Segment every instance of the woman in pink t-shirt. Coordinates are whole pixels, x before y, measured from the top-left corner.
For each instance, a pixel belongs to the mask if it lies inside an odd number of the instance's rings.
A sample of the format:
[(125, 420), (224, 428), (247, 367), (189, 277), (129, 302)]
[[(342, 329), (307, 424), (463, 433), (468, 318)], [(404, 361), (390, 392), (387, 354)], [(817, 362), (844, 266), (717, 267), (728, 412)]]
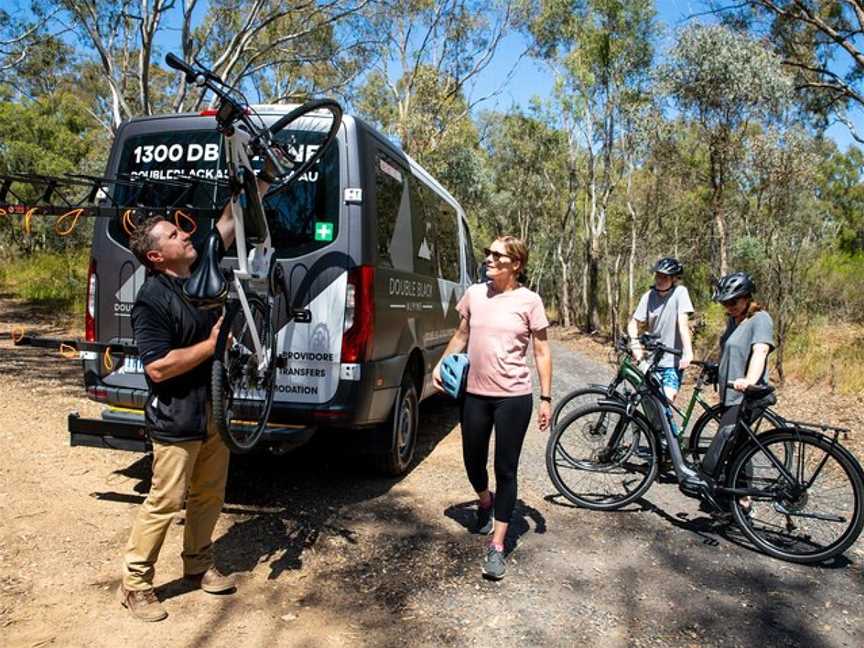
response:
[[(463, 319), (443, 355), (460, 352), (467, 346), (470, 366), (461, 417), (464, 462), (469, 480), (479, 498), (475, 531), (486, 535), (493, 530), (492, 514), (494, 510), (494, 532), (483, 563), (483, 575), (497, 580), (504, 576), (504, 540), (517, 495), (517, 469), (522, 445), (530, 420), (533, 407), (531, 376), (525, 358), (531, 338), (541, 389), (538, 427), (543, 430), (548, 426), (551, 415), (551, 386), (552, 364), (546, 333), (548, 323), (541, 298), (520, 283), (528, 258), (527, 248), (521, 240), (511, 236), (504, 236), (496, 239), (485, 252), (487, 282), (470, 286), (456, 307)], [(494, 462), (497, 496), (490, 492), (487, 468), (489, 444), (493, 426), (495, 430), (495, 453)], [(442, 390), (440, 362), (432, 374), (436, 387)]]

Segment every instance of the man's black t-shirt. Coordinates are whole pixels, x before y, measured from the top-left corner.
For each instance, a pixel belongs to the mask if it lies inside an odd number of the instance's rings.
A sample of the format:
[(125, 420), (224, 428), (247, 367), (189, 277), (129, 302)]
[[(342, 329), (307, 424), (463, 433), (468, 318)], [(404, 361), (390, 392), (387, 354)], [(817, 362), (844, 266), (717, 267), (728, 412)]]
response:
[[(204, 310), (195, 308), (183, 297), (182, 290), (185, 280), (160, 273), (152, 273), (139, 291), (131, 314), (134, 333), (143, 366), (167, 356), (171, 350), (188, 347), (207, 339), (219, 316), (218, 309)], [(164, 442), (179, 442), (206, 439), (206, 405), (208, 398), (212, 360), (208, 360), (185, 374), (157, 383), (145, 375), (150, 393), (145, 408), (145, 417), (148, 430), (153, 439)]]

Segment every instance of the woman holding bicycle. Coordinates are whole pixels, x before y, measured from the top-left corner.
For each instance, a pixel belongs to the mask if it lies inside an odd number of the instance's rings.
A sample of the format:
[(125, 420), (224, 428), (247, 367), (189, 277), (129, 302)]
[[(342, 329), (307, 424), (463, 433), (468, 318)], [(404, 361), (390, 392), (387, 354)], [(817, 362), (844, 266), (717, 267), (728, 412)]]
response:
[(756, 287), (749, 273), (736, 272), (720, 278), (715, 289), (713, 299), (724, 307), (728, 317), (727, 327), (721, 338), (721, 355), (719, 369), (719, 385), (721, 402), (725, 408), (719, 424), (719, 429), (706, 454), (702, 464), (703, 471), (711, 476), (716, 477), (728, 441), (734, 432), (744, 391), (751, 385), (767, 384), (767, 357), (774, 347), (773, 335), (774, 329), (772, 318), (753, 297)]
[[(549, 325), (541, 298), (521, 284), (528, 258), (528, 249), (520, 239), (502, 235), (484, 250), (487, 282), (470, 286), (456, 307), (461, 315), (460, 325), (441, 357), (460, 352), (467, 346), (470, 365), (461, 416), (463, 457), (469, 480), (479, 499), (475, 532), (486, 534), (494, 530), (483, 564), (483, 575), (498, 581), (505, 573), (504, 540), (517, 497), (517, 471), (522, 445), (531, 417), (533, 406), (530, 372), (526, 362), (528, 343), (532, 340), (540, 387), (539, 429), (543, 430), (548, 426), (551, 414), (551, 388), (552, 366), (546, 330)], [(494, 426), (495, 432), (495, 455), (494, 462), (497, 496), (490, 492), (487, 468), (489, 441)], [(443, 391), (440, 361), (432, 374), (436, 387)]]
[(674, 400), (680, 388), (684, 371), (693, 359), (692, 345), (689, 327), (689, 316), (694, 310), (687, 288), (681, 284), (680, 278), (684, 270), (683, 265), (674, 257), (664, 257), (654, 265), (655, 285), (643, 294), (635, 312), (628, 324), (627, 330), (631, 341), (634, 358), (638, 361), (642, 359), (644, 351), (638, 340), (640, 330), (647, 329), (650, 334), (657, 336), (662, 344), (682, 351), (681, 357), (666, 355), (661, 360), (659, 365), (665, 393), (670, 402)]

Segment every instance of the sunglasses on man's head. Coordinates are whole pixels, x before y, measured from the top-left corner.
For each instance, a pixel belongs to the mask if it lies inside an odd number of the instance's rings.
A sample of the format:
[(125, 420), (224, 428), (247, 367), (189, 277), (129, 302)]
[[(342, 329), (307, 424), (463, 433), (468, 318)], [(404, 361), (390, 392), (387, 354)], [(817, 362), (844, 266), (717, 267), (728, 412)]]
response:
[(489, 248), (484, 248), (483, 253), (487, 259), (490, 255), (495, 263), (499, 262), (503, 258), (508, 258), (509, 260), (510, 256), (506, 254), (498, 252)]

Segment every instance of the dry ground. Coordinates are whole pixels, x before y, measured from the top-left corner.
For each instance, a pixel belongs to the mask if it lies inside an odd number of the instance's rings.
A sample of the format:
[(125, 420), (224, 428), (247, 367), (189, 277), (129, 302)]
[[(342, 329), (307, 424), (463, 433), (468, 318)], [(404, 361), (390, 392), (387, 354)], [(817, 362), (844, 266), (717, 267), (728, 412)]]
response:
[[(377, 478), (352, 458), (338, 454), (338, 438), (326, 437), (287, 457), (233, 460), (225, 509), (215, 534), (221, 567), (239, 578), (239, 592), (222, 598), (185, 590), (180, 581), (181, 515), (169, 534), (157, 571), (157, 589), (171, 615), (163, 623), (145, 624), (132, 619), (114, 600), (120, 554), (136, 510), (149, 488), (149, 456), (68, 446), (65, 417), (72, 409), (93, 417), (100, 408), (82, 397), (80, 366), (45, 350), (12, 348), (8, 340), (0, 340), (0, 527), (0, 642), (4, 647), (85, 646), (457, 646), (850, 646), (864, 646), (864, 586), (861, 542), (836, 563), (819, 568), (788, 565), (752, 552), (735, 532), (717, 528), (670, 484), (657, 484), (629, 511), (604, 514), (573, 508), (560, 501), (544, 472), (545, 435), (532, 428), (525, 446), (520, 476), (520, 499), (511, 528), (508, 578), (496, 584), (478, 578), (482, 540), (465, 532), (473, 501), (462, 470), (457, 409), (442, 399), (424, 403), (417, 466), (400, 480)], [(555, 343), (556, 395), (579, 383), (604, 379), (608, 368)], [(18, 302), (0, 301), (0, 332), (17, 320), (33, 328), (34, 313)]]

